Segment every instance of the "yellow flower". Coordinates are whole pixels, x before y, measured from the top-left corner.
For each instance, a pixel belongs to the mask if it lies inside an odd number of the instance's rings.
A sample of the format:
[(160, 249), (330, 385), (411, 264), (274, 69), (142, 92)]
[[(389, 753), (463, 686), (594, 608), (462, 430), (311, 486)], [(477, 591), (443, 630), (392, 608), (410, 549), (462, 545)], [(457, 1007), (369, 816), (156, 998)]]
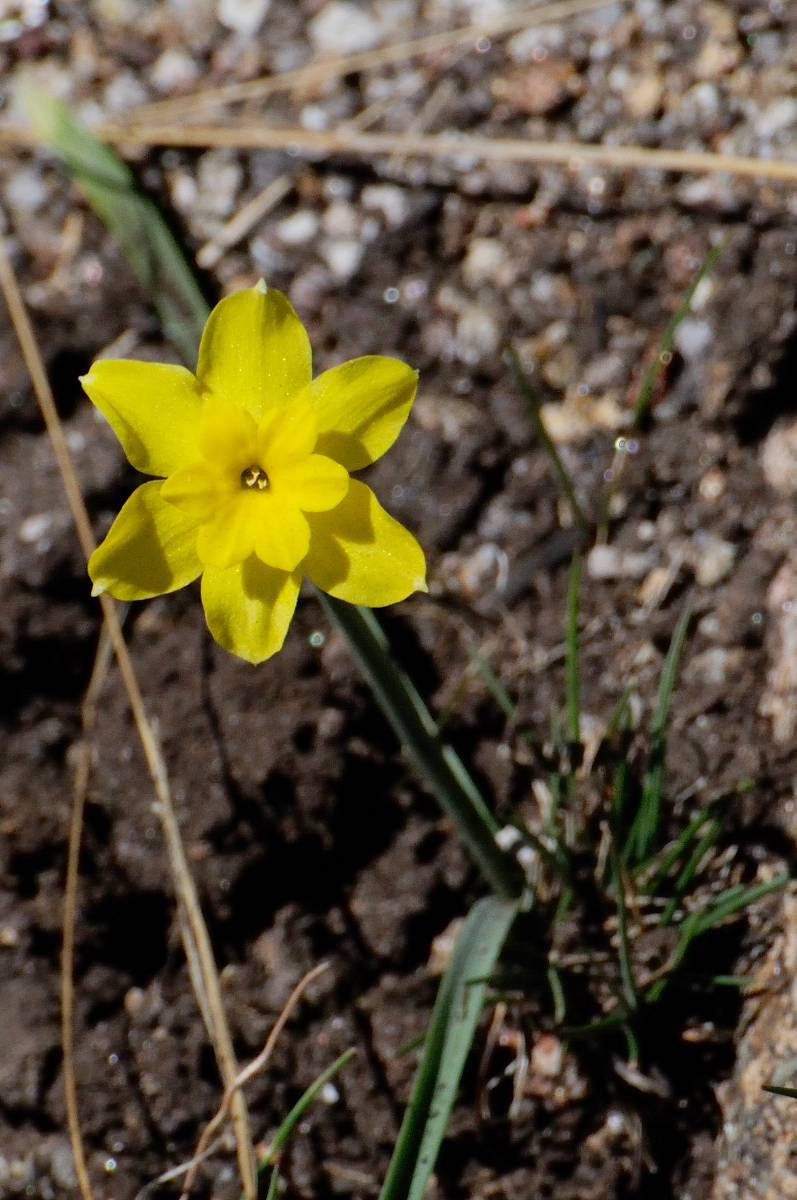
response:
[(96, 594), (106, 591), (122, 600), (143, 599), (177, 590), (202, 575), (202, 599), (209, 628), (222, 647), (252, 662), (262, 661), (280, 649), (294, 611), (303, 573), (330, 596), (373, 607), (395, 603), (416, 590), (426, 590), (424, 553), (412, 535), (383, 510), (370, 488), (348, 475), (376, 460), (397, 438), (413, 402), (418, 374), (396, 359), (372, 356), (351, 360), (312, 379), (309, 336), (285, 296), (262, 283), (222, 300), (211, 313), (202, 338), (196, 375), (177, 365), (99, 359), (81, 381), (88, 395), (109, 421), (135, 469), (161, 478), (141, 485), (126, 503), (88, 565)]

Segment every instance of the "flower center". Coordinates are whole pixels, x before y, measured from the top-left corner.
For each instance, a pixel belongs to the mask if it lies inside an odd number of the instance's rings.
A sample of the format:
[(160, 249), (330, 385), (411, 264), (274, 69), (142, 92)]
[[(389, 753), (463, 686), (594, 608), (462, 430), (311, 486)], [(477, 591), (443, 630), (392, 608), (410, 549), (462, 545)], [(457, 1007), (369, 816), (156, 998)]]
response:
[(265, 471), (258, 466), (253, 465), (241, 473), (241, 483), (242, 487), (250, 488), (256, 488), (259, 490), (266, 490), (269, 486), (269, 481)]

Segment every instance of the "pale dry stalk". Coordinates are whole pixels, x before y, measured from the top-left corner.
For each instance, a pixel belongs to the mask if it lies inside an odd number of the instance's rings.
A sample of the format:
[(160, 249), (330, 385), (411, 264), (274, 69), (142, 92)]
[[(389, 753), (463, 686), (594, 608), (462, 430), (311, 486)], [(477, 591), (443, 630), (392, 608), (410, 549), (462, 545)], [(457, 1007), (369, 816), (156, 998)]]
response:
[[(195, 886), (188, 867), (183, 844), (172, 802), (166, 766), (149, 720), (113, 600), (106, 593), (99, 597), (107, 631), (113, 647), (158, 798), (157, 810), (163, 827), (178, 900), (183, 907), (193, 946), (185, 948), (190, 961), (194, 957), (201, 966), (204, 997), (199, 997), (200, 1007), (212, 1020), (210, 1031), (225, 1088), (235, 1082), (238, 1070), (223, 1005), (217, 969)], [(87, 561), (95, 547), (93, 531), (39, 349), (4, 241), (0, 236), (0, 283), (46, 425), (82, 549)], [(253, 1152), (245, 1103), (241, 1092), (235, 1092), (232, 1109), (241, 1176), (247, 1200), (255, 1200), (256, 1178)]]
[(260, 1054), (242, 1070), (232, 1084), (227, 1086), (222, 1102), (217, 1112), (205, 1128), (199, 1140), (184, 1183), (180, 1200), (187, 1200), (192, 1187), (198, 1167), (205, 1158), (208, 1145), (211, 1139), (227, 1117), (234, 1098), (241, 1087), (258, 1073), (264, 1069), (270, 1059), (279, 1037), (294, 1009), (309, 985), (319, 976), (329, 968), (329, 963), (322, 962), (307, 972), (294, 989), (274, 1025)]
[(74, 955), (78, 876), (81, 835), (92, 753), (91, 735), (95, 726), (99, 696), (113, 656), (113, 647), (107, 629), (103, 625), (96, 652), (92, 673), (82, 706), (82, 731), (80, 740), (73, 746), (74, 760), (73, 797), (70, 821), (64, 903), (61, 967), (61, 1015), (64, 1085), (68, 1126), (78, 1182), (83, 1200), (94, 1200), (86, 1163), (79, 1120), (74, 1051)]
[[(420, 135), (339, 131), (315, 132), (298, 127), (272, 128), (260, 124), (238, 125), (160, 125), (122, 126), (113, 122), (91, 126), (95, 135), (112, 144), (177, 146), (287, 149), (297, 153), (301, 150), (324, 153), (342, 153), (366, 157), (397, 154), (408, 157), (441, 158), (457, 160), (517, 162), (559, 164), (577, 172), (590, 165), (612, 169), (650, 169), (703, 174), (716, 173), (789, 182), (797, 182), (797, 162), (793, 161), (633, 146), (615, 146), (570, 142), (544, 142), (472, 136)], [(0, 128), (0, 142), (36, 146), (39, 140), (30, 128)]]

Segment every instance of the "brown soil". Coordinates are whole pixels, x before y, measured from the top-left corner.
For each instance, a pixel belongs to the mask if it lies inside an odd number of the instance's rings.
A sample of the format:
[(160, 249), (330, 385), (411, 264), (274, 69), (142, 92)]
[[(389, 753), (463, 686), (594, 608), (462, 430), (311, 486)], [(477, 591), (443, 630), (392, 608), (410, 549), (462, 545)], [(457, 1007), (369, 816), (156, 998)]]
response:
[[(648, 719), (670, 633), (687, 598), (696, 613), (674, 702), (668, 757), (668, 803), (737, 793), (726, 833), (752, 876), (791, 857), (779, 816), (795, 775), (793, 747), (777, 747), (757, 707), (767, 674), (765, 589), (790, 547), (792, 508), (765, 488), (758, 444), (780, 416), (794, 411), (796, 259), (786, 194), (749, 183), (734, 189), (732, 207), (685, 203), (676, 178), (615, 177), (598, 208), (563, 172), (548, 220), (526, 229), (516, 218), (539, 187), (534, 172), (486, 171), (483, 190), (415, 165), (404, 223), (379, 234), (350, 283), (331, 285), (295, 250), (268, 280), (290, 292), (311, 334), (318, 369), (363, 353), (394, 353), (421, 370), (421, 402), (394, 451), (372, 471), (370, 483), (428, 550), (432, 589), (384, 616), (399, 656), (435, 710), (454, 705), (448, 730), (503, 819), (530, 802), (531, 765), (468, 663), (467, 647), (480, 644), (526, 720), (543, 729), (564, 688), (561, 657), (569, 549), (554, 479), (498, 351), (471, 360), (450, 348), (465, 306), (479, 304), (520, 347), (559, 319), (568, 323), (572, 381), (608, 349), (617, 353), (621, 404), (713, 236), (728, 239), (705, 310), (712, 337), (698, 355), (676, 354), (652, 421), (623, 477), (611, 544), (632, 554), (651, 547), (651, 568), (681, 549), (684, 561), (662, 603), (643, 612), (635, 578), (585, 579), (582, 597), (583, 711), (605, 719), (627, 680), (635, 680)], [(248, 1090), (257, 1141), (266, 1141), (305, 1086), (347, 1046), (358, 1051), (337, 1082), (339, 1099), (312, 1108), (283, 1162), (290, 1195), (377, 1195), (419, 1054), (395, 1052), (425, 1028), (437, 986), (425, 969), (432, 941), (484, 891), (454, 834), (413, 775), (336, 635), (308, 591), (281, 654), (257, 670), (222, 653), (207, 635), (194, 588), (132, 609), (127, 620), (132, 655), (169, 764), (182, 828), (218, 955), (239, 1057), (252, 1057), (301, 973), (324, 957), (331, 963), (283, 1037), (269, 1072)], [(58, 1010), (60, 926), (73, 745), (99, 627), (53, 462), (4, 311), (0, 313), (3, 385), (0, 395), (0, 572), (0, 1194), (51, 1197), (69, 1192)], [(151, 788), (118, 675), (112, 672), (103, 695), (82, 852), (76, 984), (80, 1113), (98, 1197), (126, 1200), (164, 1169), (186, 1158), (219, 1099), (219, 1083), (185, 970)], [(439, 1197), (573, 1198), (710, 1196), (720, 1116), (713, 1089), (732, 1070), (737, 993), (693, 990), (643, 1030), (643, 1070), (667, 1095), (641, 1092), (613, 1069), (620, 1042), (575, 1045), (563, 1096), (538, 1096), (511, 1122), (500, 1105), (491, 1122), (476, 1118), (476, 1061), (470, 1067), (436, 1176)], [(85, 209), (82, 251), (102, 268), (91, 281), (41, 295), (34, 315), (85, 492), (101, 534), (135, 481), (107, 427), (97, 421), (75, 380), (94, 355), (127, 328), (139, 333), (138, 355), (168, 357), (145, 299), (99, 225)], [(562, 451), (581, 493), (595, 504), (615, 435), (596, 427)], [(739, 923), (711, 944), (716, 970), (732, 974), (765, 950), (775, 904), (763, 903), (754, 932)], [(468, 284), (460, 269), (472, 237), (500, 239), (515, 272), (510, 283)], [(552, 1027), (550, 995), (539, 980), (510, 1005), (506, 1021), (533, 1042)], [(303, 167), (299, 193), (312, 206), (331, 177), (347, 180), (355, 196), (379, 174), (342, 160)], [(735, 546), (735, 564), (724, 578), (700, 584), (707, 533)], [(165, 200), (164, 171), (195, 170), (197, 156), (168, 153), (140, 164), (152, 193)], [(207, 1165), (200, 1186), (215, 1197), (237, 1195), (231, 1155)], [(23, 285), (41, 284), (50, 269), (15, 226)], [(48, 166), (53, 228), (81, 201)], [(241, 154), (245, 177), (259, 186), (289, 160)], [(516, 932), (530, 961), (545, 945), (545, 930), (532, 920)], [(475, 96), (490, 57), (457, 68)], [(230, 254), (224, 278), (248, 282), (254, 263)], [(562, 399), (552, 373), (535, 383), (544, 402)], [(683, 1041), (682, 1029), (709, 1021), (707, 1040)], [(481, 574), (475, 552), (488, 543), (500, 553)], [(493, 586), (503, 552), (509, 583), (502, 599)], [(23, 160), (7, 154), (1, 169), (9, 179)]]

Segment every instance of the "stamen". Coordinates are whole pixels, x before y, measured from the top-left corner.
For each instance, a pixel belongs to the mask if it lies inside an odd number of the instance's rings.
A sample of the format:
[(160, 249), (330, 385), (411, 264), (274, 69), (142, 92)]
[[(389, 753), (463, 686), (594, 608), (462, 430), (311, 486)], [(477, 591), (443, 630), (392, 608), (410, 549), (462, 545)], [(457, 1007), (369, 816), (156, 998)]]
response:
[(258, 466), (253, 465), (245, 470), (241, 475), (241, 485), (248, 488), (256, 488), (260, 490), (264, 490), (268, 488), (269, 484), (268, 478), (264, 470)]

